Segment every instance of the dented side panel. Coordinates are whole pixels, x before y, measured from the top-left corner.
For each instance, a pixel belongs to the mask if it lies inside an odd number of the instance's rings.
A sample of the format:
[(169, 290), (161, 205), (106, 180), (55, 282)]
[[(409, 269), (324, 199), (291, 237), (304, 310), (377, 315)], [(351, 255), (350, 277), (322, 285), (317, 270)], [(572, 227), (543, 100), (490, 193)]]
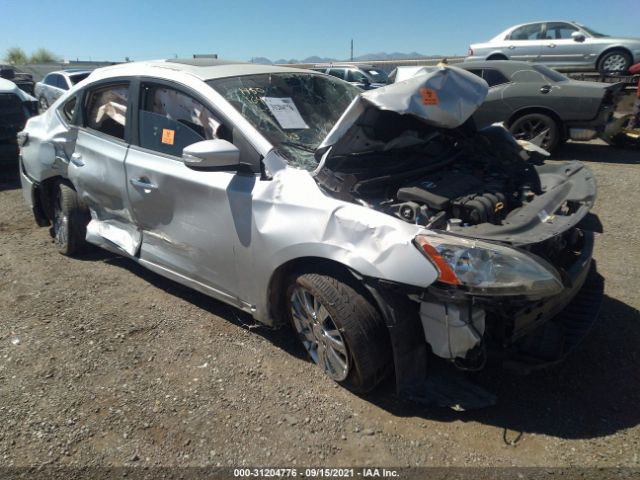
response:
[[(239, 290), (250, 293), (250, 302), (256, 306), (256, 319), (269, 323), (268, 312), (267, 289), (272, 274), (280, 266), (291, 260), (310, 257), (318, 257), (333, 260), (353, 269), (363, 275), (425, 288), (437, 279), (437, 271), (412, 243), (413, 239), (423, 229), (369, 208), (341, 201), (327, 196), (319, 189), (312, 176), (306, 171), (283, 167), (273, 174), (273, 180), (256, 182), (252, 197), (250, 242), (238, 246), (238, 267), (245, 273), (239, 276)], [(268, 157), (265, 163), (270, 166), (279, 163)], [(273, 150), (269, 156), (278, 156)]]
[(140, 241), (140, 234), (133, 220), (126, 190), (126, 181), (124, 164), (128, 149), (128, 145), (115, 139), (79, 129), (74, 151), (71, 156), (68, 169), (68, 176), (82, 200), (90, 209), (92, 220), (88, 228), (87, 240), (100, 244), (106, 239), (127, 255), (132, 256), (136, 254)]

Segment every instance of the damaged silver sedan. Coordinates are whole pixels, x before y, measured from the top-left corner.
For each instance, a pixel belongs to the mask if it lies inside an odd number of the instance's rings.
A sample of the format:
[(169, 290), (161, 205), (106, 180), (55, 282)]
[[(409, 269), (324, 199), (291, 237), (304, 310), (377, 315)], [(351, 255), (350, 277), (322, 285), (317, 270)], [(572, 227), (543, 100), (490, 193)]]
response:
[(331, 77), (298, 69), (235, 63), (171, 60), (120, 65), (97, 70), (82, 84), (62, 96), (45, 114), (30, 120), (19, 138), (23, 193), (40, 226), (49, 226), (61, 253), (78, 254), (90, 243), (130, 258), (153, 271), (241, 309), (269, 327), (292, 323), (310, 357), (331, 379), (357, 392), (367, 392), (393, 372), (400, 392), (424, 398), (432, 358), (439, 357), (460, 370), (478, 370), (491, 359), (526, 370), (559, 360), (580, 340), (596, 316), (603, 285), (591, 264), (595, 218), (589, 212), (597, 193), (594, 175), (580, 162), (545, 164), (537, 147), (516, 141), (500, 126), (477, 131), (470, 118), (487, 94), (487, 83), (472, 74), (450, 66), (366, 93)]

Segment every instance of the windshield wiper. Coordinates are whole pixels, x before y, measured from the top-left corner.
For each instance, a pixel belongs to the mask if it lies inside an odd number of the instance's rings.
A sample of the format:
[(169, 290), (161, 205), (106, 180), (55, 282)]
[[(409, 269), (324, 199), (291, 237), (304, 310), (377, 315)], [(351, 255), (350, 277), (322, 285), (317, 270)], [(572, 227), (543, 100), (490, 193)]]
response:
[(283, 141), (278, 143), (281, 145), (290, 146), (307, 152), (310, 153), (314, 153), (315, 149), (303, 144), (294, 142), (287, 141)]

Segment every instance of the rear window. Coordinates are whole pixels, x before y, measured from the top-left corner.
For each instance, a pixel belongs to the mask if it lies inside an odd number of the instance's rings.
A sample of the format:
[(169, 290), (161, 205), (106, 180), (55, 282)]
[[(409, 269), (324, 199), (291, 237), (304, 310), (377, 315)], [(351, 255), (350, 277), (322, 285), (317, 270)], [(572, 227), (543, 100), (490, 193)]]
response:
[(546, 66), (542, 65), (537, 65), (532, 65), (532, 68), (544, 76), (548, 79), (554, 82), (558, 82), (567, 81), (568, 78), (554, 70)]
[(86, 127), (117, 138), (124, 139), (126, 120), (128, 89), (128, 84), (119, 84), (105, 87), (100, 87), (88, 93), (86, 107)]
[(80, 74), (70, 75), (69, 78), (71, 82), (72, 85), (75, 85), (85, 79), (89, 76), (89, 73), (84, 73)]

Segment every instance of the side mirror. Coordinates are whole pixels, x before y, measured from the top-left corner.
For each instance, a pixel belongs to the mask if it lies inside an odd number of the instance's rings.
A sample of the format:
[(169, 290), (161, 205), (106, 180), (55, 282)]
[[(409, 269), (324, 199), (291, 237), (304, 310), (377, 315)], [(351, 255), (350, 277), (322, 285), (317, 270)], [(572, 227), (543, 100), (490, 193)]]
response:
[(361, 81), (365, 86), (370, 86), (371, 82), (367, 77), (363, 77)]
[(584, 42), (586, 38), (584, 34), (583, 33), (578, 31), (575, 31), (571, 33), (571, 37), (572, 37), (574, 41), (579, 42)]
[(183, 161), (186, 166), (194, 168), (210, 168), (231, 169), (239, 165), (240, 155), (239, 149), (231, 143), (225, 140), (218, 139), (206, 140), (195, 143), (184, 148), (182, 156)]

